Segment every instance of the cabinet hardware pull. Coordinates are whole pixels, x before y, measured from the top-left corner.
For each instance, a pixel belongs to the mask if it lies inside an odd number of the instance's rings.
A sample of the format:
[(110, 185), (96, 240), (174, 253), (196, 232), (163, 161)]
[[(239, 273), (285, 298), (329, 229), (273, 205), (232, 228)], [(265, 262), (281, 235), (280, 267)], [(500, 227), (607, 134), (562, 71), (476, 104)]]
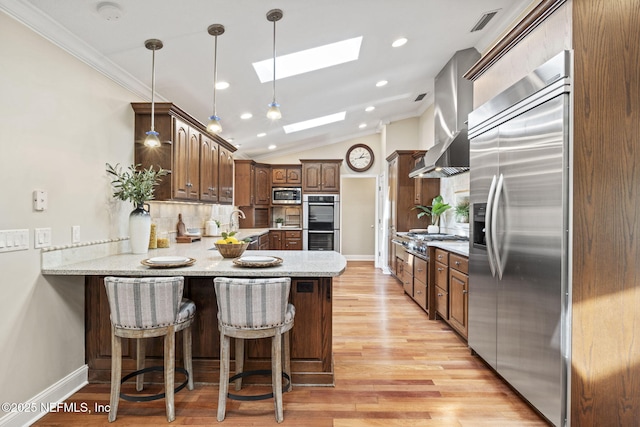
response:
[(466, 290), (463, 290), (462, 293), (465, 294), (469, 291)]
[(444, 295), (440, 293), (439, 294), (438, 292), (438, 296), (441, 297)]
[(460, 266), (460, 262), (458, 261), (456, 261), (455, 264), (456, 266)]

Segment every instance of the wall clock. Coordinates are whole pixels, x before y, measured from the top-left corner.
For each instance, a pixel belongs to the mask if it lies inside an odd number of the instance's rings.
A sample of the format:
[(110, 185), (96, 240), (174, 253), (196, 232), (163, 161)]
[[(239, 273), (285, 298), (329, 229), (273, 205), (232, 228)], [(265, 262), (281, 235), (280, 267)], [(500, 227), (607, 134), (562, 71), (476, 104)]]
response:
[(347, 152), (346, 156), (347, 166), (354, 171), (359, 172), (363, 172), (369, 169), (373, 165), (374, 159), (374, 155), (372, 149), (368, 146), (364, 144), (354, 144)]

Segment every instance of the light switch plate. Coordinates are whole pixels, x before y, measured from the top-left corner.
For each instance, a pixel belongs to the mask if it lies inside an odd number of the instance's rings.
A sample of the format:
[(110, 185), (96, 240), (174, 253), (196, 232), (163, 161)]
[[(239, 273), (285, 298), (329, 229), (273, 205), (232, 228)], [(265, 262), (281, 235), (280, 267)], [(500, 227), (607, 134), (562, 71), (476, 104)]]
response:
[(48, 195), (46, 191), (42, 190), (33, 190), (33, 206), (34, 210), (39, 211), (45, 211), (48, 207)]
[(37, 248), (47, 247), (51, 246), (52, 242), (52, 228), (36, 228), (34, 231), (34, 247)]
[(72, 226), (72, 243), (79, 243), (81, 239), (80, 236), (80, 226), (78, 225), (74, 226)]
[(0, 230), (0, 252), (5, 252), (25, 250), (29, 249), (29, 229), (17, 229), (15, 230)]

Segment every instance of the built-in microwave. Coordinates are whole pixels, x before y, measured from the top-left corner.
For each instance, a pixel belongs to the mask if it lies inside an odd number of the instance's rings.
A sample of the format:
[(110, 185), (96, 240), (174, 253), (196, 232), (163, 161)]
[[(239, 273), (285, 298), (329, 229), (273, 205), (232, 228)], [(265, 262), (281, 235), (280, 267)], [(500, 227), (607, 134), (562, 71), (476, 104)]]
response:
[(273, 187), (272, 190), (272, 204), (301, 204), (302, 198), (301, 191), (301, 187)]

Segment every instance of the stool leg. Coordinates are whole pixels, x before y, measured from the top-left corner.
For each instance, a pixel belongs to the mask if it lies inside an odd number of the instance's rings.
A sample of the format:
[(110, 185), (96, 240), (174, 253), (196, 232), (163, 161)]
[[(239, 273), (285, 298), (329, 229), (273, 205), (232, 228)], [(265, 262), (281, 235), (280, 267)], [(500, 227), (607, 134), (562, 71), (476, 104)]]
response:
[(115, 335), (115, 331), (112, 325), (111, 336), (112, 352), (111, 359), (111, 382), (110, 405), (110, 410), (108, 416), (108, 421), (112, 422), (116, 420), (120, 393), (121, 369), (121, 338)]
[(228, 391), (230, 356), (230, 337), (224, 334), (224, 330), (221, 330), (221, 344), (220, 369), (219, 392), (217, 419), (218, 422), (224, 421), (226, 409), (226, 400)]
[[(137, 359), (136, 366), (136, 370), (140, 370), (144, 369), (145, 365), (146, 347), (145, 348), (146, 341), (141, 338), (136, 338), (136, 355)], [(136, 375), (136, 391), (142, 391), (144, 386), (144, 374)]]
[(286, 331), (283, 336), (284, 344), (283, 359), (284, 357), (284, 371), (289, 377), (289, 386), (287, 391), (292, 391), (292, 375), (291, 371), (290, 352), (290, 336), (289, 331)]
[(175, 371), (175, 330), (173, 326), (169, 326), (168, 329), (167, 334), (164, 338), (164, 365), (165, 387), (165, 400), (167, 421), (171, 422), (175, 420), (174, 393)]
[(275, 403), (275, 413), (276, 421), (279, 423), (283, 421), (282, 383), (282, 335), (279, 333), (272, 337), (272, 347), (271, 351), (272, 365), (272, 385)]
[(190, 390), (194, 389), (193, 371), (192, 356), (192, 337), (191, 326), (188, 327), (183, 330), (183, 353), (185, 369), (186, 369), (189, 375), (187, 388)]
[[(235, 337), (235, 374), (242, 373), (244, 368), (244, 355), (245, 343), (244, 345), (245, 339)], [(242, 383), (242, 378), (238, 378), (235, 382), (235, 390), (237, 391), (241, 389)]]

